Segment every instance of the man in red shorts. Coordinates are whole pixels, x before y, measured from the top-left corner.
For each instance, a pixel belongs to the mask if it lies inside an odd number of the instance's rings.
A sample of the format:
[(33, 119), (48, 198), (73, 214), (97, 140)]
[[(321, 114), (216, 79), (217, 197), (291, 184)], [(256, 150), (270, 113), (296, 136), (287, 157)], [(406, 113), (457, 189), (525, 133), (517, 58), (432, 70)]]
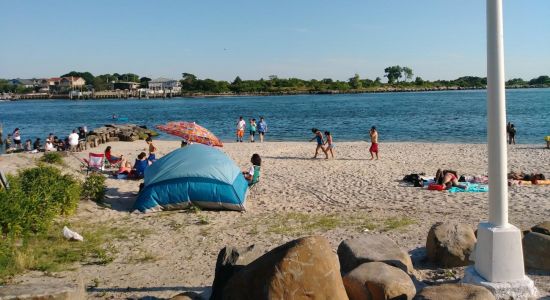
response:
[(372, 144), (369, 150), (369, 151), (371, 155), (371, 159), (369, 160), (373, 160), (374, 159), (374, 155), (376, 155), (376, 159), (378, 160), (378, 133), (375, 126), (372, 126), (370, 130), (370, 136)]

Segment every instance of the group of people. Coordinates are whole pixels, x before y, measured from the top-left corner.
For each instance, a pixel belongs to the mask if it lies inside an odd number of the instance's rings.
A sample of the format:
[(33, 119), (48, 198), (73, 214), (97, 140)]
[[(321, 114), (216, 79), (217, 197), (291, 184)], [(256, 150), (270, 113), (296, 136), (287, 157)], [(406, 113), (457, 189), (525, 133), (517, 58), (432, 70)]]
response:
[(87, 135), (87, 130), (86, 126), (78, 127), (78, 132), (76, 129), (64, 139), (60, 139), (52, 133), (50, 133), (43, 144), (41, 138), (36, 138), (34, 142), (30, 139), (25, 140), (24, 144), (21, 134), (21, 130), (19, 128), (15, 128), (11, 134), (8, 134), (6, 139), (2, 143), (4, 144), (7, 151), (20, 151), (37, 152), (60, 151), (64, 151), (68, 150), (77, 152), (80, 141), (85, 140)]
[(248, 125), (241, 115), (237, 123), (236, 130), (236, 142), (243, 142), (245, 132), (248, 126), (250, 142), (255, 142), (256, 132), (260, 138), (260, 142), (264, 142), (264, 137), (268, 130), (267, 124), (262, 116), (257, 123), (255, 118), (250, 119)]
[[(332, 134), (328, 131), (325, 131), (324, 134), (317, 128), (312, 128), (311, 130), (314, 135), (314, 137), (310, 139), (310, 142), (315, 140), (317, 145), (316, 146), (315, 153), (313, 159), (317, 158), (320, 149), (325, 154), (325, 158), (329, 160), (329, 152), (332, 158), (334, 158), (334, 149), (335, 147)], [(369, 150), (371, 157), (372, 161), (375, 157), (378, 161), (378, 132), (375, 126), (372, 126), (369, 132), (370, 137), (371, 141), (371, 146)]]
[(148, 154), (145, 152), (141, 152), (137, 157), (133, 165), (122, 155), (116, 155), (112, 153), (112, 146), (107, 146), (104, 152), (105, 158), (111, 166), (118, 166), (118, 170), (113, 174), (116, 178), (121, 179), (140, 179), (144, 177), (144, 173), (147, 167), (155, 162), (157, 158), (156, 155), (157, 149), (153, 142), (152, 138), (148, 137), (145, 141), (146, 141), (148, 148)]

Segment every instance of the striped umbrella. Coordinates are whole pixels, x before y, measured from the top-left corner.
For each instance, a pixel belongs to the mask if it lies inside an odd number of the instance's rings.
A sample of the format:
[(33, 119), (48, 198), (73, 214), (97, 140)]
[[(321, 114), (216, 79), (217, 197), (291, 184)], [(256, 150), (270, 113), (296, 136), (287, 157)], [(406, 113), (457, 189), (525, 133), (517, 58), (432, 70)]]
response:
[(205, 145), (223, 147), (223, 145), (219, 138), (218, 138), (207, 129), (199, 125), (194, 122), (187, 122), (184, 121), (180, 122), (170, 122), (164, 125), (157, 125), (156, 128), (162, 131), (172, 135), (177, 136), (182, 138), (188, 142), (200, 143)]

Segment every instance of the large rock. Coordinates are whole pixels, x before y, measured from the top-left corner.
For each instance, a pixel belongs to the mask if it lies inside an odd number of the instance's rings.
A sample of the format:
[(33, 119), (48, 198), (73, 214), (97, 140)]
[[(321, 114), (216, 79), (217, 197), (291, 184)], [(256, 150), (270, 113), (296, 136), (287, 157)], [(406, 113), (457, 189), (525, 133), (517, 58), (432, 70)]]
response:
[(441, 299), (450, 300), (495, 300), (494, 295), (487, 289), (483, 287), (475, 285), (467, 284), (442, 284), (442, 285), (426, 287), (413, 299), (418, 300), (443, 300)]
[(539, 224), (532, 227), (531, 230), (533, 232), (542, 233), (540, 234), (550, 235), (550, 221), (546, 221), (544, 222)]
[(172, 297), (170, 300), (202, 300), (202, 298), (199, 294), (192, 292), (184, 292)]
[(470, 225), (455, 223), (442, 223), (440, 222), (433, 225), (429, 231), (426, 244), (427, 256), (429, 260), (444, 268), (463, 266), (473, 263), (468, 259), (474, 248), (476, 241), (474, 231)]
[(548, 271), (550, 271), (550, 235), (547, 235), (536, 232), (532, 232), (524, 236), (523, 242), (523, 246), (524, 258), (525, 266), (531, 268)]
[(347, 294), (350, 300), (359, 300), (370, 299), (374, 300), (395, 299), (400, 299), (404, 300), (413, 298), (416, 293), (415, 286), (410, 277), (405, 272), (400, 269), (381, 262), (372, 262), (362, 264), (347, 274), (343, 279)]
[(343, 241), (339, 246), (337, 251), (341, 266), (341, 270), (342, 274), (345, 274), (362, 264), (368, 262), (383, 262), (401, 269), (406, 272), (413, 272), (413, 267), (411, 259), (407, 252), (402, 250), (389, 238), (383, 235), (366, 235), (359, 238), (351, 239)]
[(15, 299), (20, 300), (41, 300), (45, 299), (50, 300), (84, 300), (87, 298), (83, 283), (80, 281), (76, 283), (55, 282), (36, 284), (9, 285), (0, 287), (0, 300), (11, 300)]
[(251, 246), (239, 248), (228, 246), (221, 249), (218, 255), (215, 270), (215, 276), (212, 288), (211, 300), (215, 300), (222, 299), (223, 290), (231, 277), (251, 262), (259, 257), (260, 253), (254, 245)]
[(247, 299), (283, 299), (287, 300), (298, 299), (348, 299), (345, 291), (340, 273), (338, 259), (332, 250), (328, 241), (324, 237), (314, 236), (299, 239), (289, 242), (268, 252), (233, 275), (224, 289), (223, 299), (232, 299), (236, 300)]

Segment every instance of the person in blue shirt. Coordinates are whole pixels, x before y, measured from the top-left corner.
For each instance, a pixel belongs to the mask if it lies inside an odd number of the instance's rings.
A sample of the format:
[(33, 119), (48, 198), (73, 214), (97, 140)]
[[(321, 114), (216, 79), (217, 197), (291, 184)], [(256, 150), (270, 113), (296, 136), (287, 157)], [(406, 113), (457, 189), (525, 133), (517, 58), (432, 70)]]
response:
[(149, 164), (149, 162), (146, 157), (148, 155), (144, 152), (141, 152), (138, 156), (135, 162), (132, 172), (133, 177), (138, 179), (144, 177), (144, 174), (145, 170)]
[(267, 124), (262, 116), (261, 118), (260, 116), (260, 120), (257, 126), (257, 130), (260, 137), (260, 142), (262, 142), (264, 141), (264, 137), (268, 129)]

